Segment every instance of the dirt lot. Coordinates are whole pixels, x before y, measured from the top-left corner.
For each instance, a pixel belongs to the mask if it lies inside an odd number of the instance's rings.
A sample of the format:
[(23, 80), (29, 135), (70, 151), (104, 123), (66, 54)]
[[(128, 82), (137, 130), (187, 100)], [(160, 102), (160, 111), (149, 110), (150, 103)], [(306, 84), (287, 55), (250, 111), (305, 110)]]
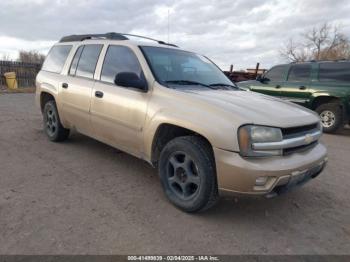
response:
[(181, 212), (168, 203), (162, 192), (155, 170), (144, 162), (103, 144), (75, 133), (68, 142), (58, 144), (49, 142), (42, 131), (41, 116), (35, 107), (33, 94), (0, 94), (0, 254), (7, 254), (159, 254), (243, 254), (350, 254), (350, 131), (337, 135), (324, 135), (323, 140), (329, 150), (329, 165), (318, 178), (288, 194), (274, 199), (224, 197), (216, 207), (201, 215), (189, 215)]

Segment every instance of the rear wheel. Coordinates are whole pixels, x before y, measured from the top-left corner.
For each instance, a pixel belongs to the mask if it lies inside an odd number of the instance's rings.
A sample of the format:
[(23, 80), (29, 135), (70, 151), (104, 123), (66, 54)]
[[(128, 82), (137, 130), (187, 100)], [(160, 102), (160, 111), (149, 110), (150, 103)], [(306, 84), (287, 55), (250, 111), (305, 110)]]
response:
[(218, 191), (217, 187), (215, 165), (214, 160), (210, 146), (205, 140), (199, 137), (191, 136), (177, 137), (168, 143), (161, 152), (159, 164), (159, 172), (163, 188), (165, 193), (168, 198), (174, 205), (187, 212), (195, 212), (204, 210), (209, 208), (215, 204), (218, 197)]
[(46, 101), (43, 112), (43, 118), (44, 130), (50, 141), (58, 142), (63, 141), (67, 139), (69, 135), (69, 129), (65, 129), (62, 125), (60, 121), (59, 115), (57, 109), (55, 101), (51, 100), (47, 102)]
[(316, 111), (320, 116), (323, 127), (324, 132), (327, 133), (332, 133), (336, 132), (338, 128), (340, 128), (343, 122), (342, 110), (340, 105), (337, 103), (326, 103), (328, 104), (323, 104), (316, 108)]

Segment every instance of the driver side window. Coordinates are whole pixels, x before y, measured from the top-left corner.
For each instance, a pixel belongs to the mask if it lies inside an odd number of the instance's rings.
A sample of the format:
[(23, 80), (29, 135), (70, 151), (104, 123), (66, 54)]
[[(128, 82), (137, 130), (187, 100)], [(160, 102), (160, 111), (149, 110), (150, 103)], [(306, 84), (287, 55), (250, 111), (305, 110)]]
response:
[(118, 73), (125, 72), (131, 72), (137, 74), (141, 79), (142, 70), (138, 60), (136, 56), (131, 49), (125, 46), (114, 46), (112, 45), (108, 47), (105, 57), (102, 69), (100, 80), (106, 82), (110, 83), (114, 83), (115, 78)]
[(286, 66), (282, 66), (282, 65), (280, 66), (276, 66), (270, 69), (264, 76), (264, 78), (268, 79), (270, 81), (277, 82), (281, 81), (285, 81), (285, 78)]

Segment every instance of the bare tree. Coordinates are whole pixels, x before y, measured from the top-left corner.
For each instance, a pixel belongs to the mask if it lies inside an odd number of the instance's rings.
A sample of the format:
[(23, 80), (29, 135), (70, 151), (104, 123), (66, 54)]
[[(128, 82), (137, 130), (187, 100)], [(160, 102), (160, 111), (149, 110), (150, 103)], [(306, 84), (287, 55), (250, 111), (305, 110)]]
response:
[(20, 52), (19, 50), (19, 56), (18, 61), (22, 62), (33, 63), (37, 63), (42, 64), (45, 58), (45, 55), (41, 54), (37, 51), (34, 50), (30, 51), (21, 50)]
[(309, 55), (307, 49), (299, 43), (296, 43), (293, 39), (289, 39), (287, 43), (285, 45), (280, 51), (280, 55), (288, 60), (293, 62), (300, 61), (304, 61), (308, 60)]
[(285, 58), (290, 61), (295, 62), (311, 60), (327, 60), (350, 59), (350, 44), (349, 40), (343, 33), (339, 32), (339, 27), (335, 25), (325, 23), (319, 27), (315, 27), (311, 30), (303, 34), (302, 33), (303, 42), (296, 42), (291, 38), (280, 51), (281, 56)]

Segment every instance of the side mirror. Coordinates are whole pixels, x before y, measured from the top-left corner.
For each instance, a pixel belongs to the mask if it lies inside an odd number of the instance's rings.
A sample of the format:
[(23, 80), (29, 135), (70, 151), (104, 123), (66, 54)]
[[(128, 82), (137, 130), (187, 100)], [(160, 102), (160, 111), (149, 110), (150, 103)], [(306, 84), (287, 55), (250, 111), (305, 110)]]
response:
[(121, 72), (116, 75), (114, 83), (119, 86), (136, 88), (141, 90), (146, 91), (147, 89), (147, 83), (145, 79), (139, 77), (136, 73), (132, 72)]
[(269, 81), (269, 79), (265, 77), (263, 76), (265, 75), (259, 75), (256, 77), (256, 81), (258, 81), (262, 83), (265, 83)]

